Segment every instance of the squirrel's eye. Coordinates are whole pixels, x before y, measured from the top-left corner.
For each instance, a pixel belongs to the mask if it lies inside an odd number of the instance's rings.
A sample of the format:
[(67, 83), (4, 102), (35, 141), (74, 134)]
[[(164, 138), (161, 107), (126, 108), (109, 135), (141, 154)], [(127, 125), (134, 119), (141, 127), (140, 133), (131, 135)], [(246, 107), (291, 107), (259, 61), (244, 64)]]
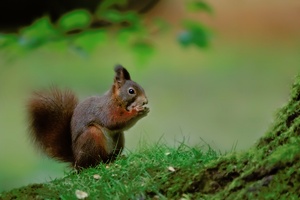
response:
[(135, 90), (131, 88), (128, 90), (129, 94), (135, 94)]

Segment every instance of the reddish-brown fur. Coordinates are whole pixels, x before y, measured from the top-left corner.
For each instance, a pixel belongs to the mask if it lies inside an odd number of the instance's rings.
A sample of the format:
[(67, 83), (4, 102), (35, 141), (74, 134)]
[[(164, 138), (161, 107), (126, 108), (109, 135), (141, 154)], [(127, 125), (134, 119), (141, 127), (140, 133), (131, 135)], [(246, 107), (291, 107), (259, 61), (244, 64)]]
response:
[(70, 122), (75, 108), (78, 103), (78, 101), (74, 94), (70, 91), (66, 91), (62, 92), (54, 88), (47, 92), (34, 93), (27, 105), (30, 123), (30, 127), (31, 136), (36, 144), (45, 151), (47, 155), (62, 161), (69, 162), (73, 162), (73, 153), (70, 147), (72, 146), (70, 128)]
[[(102, 131), (97, 128), (93, 126), (91, 126), (83, 133), (80, 136), (77, 140), (73, 145), (73, 149), (75, 157), (75, 161), (74, 166), (87, 167), (95, 165), (101, 161), (106, 162), (108, 158), (107, 159), (108, 154), (106, 150), (106, 139), (103, 134)], [(93, 163), (90, 162), (90, 160), (93, 160)]]
[(117, 123), (122, 123), (130, 121), (130, 120), (138, 115), (138, 112), (135, 110), (127, 111), (124, 109), (120, 107), (113, 109), (111, 109), (112, 116), (111, 114), (111, 121), (116, 124)]

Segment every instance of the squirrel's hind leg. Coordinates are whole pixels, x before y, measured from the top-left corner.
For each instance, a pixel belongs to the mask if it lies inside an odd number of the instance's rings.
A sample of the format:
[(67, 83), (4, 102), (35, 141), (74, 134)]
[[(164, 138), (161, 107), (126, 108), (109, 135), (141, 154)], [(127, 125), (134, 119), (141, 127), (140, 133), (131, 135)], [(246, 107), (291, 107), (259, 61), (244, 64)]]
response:
[(77, 139), (73, 144), (74, 162), (74, 167), (77, 168), (85, 168), (95, 166), (101, 162), (105, 162), (109, 160), (108, 154), (106, 150), (106, 139), (104, 135), (100, 129), (94, 126), (89, 126)]

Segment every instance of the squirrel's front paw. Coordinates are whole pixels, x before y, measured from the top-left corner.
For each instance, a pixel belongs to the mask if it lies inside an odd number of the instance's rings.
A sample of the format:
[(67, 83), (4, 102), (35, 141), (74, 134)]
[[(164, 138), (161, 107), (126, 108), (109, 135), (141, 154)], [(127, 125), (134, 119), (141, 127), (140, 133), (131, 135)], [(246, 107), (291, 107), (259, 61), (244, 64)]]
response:
[(138, 113), (139, 114), (145, 114), (149, 113), (150, 110), (149, 107), (143, 106), (139, 106), (135, 107), (135, 109)]

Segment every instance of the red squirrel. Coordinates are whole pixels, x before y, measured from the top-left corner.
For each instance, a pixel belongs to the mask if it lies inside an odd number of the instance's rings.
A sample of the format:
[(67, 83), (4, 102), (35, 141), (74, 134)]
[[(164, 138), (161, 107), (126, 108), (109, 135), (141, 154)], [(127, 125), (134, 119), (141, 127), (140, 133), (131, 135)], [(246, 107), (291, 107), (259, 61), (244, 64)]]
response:
[(34, 142), (46, 155), (57, 160), (71, 163), (73, 167), (77, 169), (95, 166), (101, 162), (106, 162), (113, 161), (122, 151), (124, 147), (124, 132), (131, 127), (140, 119), (144, 117), (148, 114), (149, 110), (147, 106), (148, 102), (144, 89), (138, 84), (131, 80), (129, 72), (122, 65), (118, 65), (114, 68), (115, 72), (114, 82), (110, 90), (101, 96), (92, 96), (79, 103), (77, 98), (73, 92), (69, 91), (62, 91), (54, 88), (48, 91), (35, 92), (30, 99), (27, 106), (28, 112), (30, 134)]

